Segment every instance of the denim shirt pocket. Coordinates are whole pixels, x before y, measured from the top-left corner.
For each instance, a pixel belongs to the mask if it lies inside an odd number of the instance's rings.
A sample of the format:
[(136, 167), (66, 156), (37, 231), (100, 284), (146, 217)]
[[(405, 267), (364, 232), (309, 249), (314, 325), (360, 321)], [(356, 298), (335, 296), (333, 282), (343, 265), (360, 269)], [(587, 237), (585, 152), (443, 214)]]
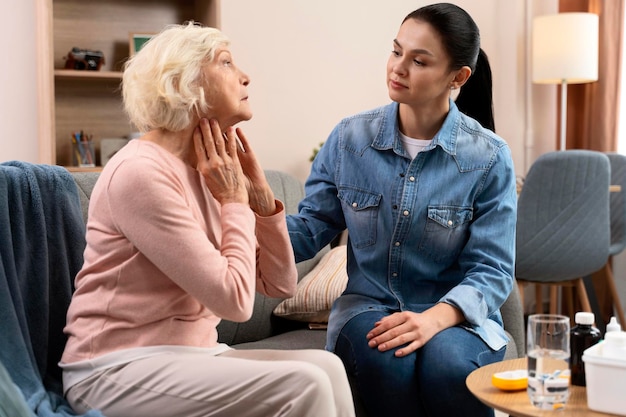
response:
[(469, 225), (473, 217), (473, 209), (470, 207), (448, 206), (428, 206), (428, 217), (419, 247), (419, 251), (437, 262), (449, 262), (456, 258), (465, 244), (467, 240)]
[(353, 245), (357, 248), (363, 248), (372, 245), (376, 242), (376, 232), (379, 207), (382, 196), (380, 193), (374, 193), (362, 189), (343, 187), (339, 187), (338, 196), (342, 204), (347, 227), (350, 232), (350, 239)]

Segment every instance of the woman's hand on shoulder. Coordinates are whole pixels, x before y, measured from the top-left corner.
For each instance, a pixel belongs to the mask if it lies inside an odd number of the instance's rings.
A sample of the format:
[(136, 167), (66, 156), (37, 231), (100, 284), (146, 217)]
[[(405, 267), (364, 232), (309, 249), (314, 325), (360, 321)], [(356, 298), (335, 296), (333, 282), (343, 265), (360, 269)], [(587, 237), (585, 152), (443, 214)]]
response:
[(238, 155), (234, 128), (228, 128), (224, 136), (216, 120), (208, 120), (203, 118), (193, 133), (194, 146), (198, 162), (197, 169), (203, 176), (208, 187), (215, 199), (222, 204), (237, 202), (247, 204), (249, 200), (246, 184), (246, 179)]

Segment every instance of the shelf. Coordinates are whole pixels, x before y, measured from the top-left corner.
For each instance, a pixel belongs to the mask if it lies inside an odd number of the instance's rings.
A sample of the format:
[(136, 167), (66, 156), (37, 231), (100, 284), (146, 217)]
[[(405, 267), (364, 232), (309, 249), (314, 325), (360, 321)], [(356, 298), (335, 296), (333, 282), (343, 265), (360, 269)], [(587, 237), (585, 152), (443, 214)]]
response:
[(63, 166), (70, 172), (98, 172), (102, 171), (103, 167), (102, 166), (88, 167), (68, 166)]
[(97, 79), (114, 80), (118, 80), (122, 78), (122, 72), (116, 71), (96, 71), (82, 70), (60, 69), (55, 69), (54, 74), (55, 78), (60, 79)]
[[(73, 154), (71, 136), (74, 131), (82, 130), (93, 135), (96, 158), (96, 163), (100, 163), (100, 143), (102, 139), (127, 137), (137, 130), (130, 122), (124, 110), (121, 94), (122, 69), (129, 56), (129, 34), (134, 32), (147, 33), (157, 33), (169, 24), (193, 20), (219, 28), (220, 0), (35, 0), (37, 20), (38, 89), (40, 93), (39, 108), (39, 158), (41, 162), (65, 166), (72, 170), (81, 168), (71, 167)], [(105, 58), (99, 71), (65, 69), (68, 52), (75, 47), (101, 51)]]

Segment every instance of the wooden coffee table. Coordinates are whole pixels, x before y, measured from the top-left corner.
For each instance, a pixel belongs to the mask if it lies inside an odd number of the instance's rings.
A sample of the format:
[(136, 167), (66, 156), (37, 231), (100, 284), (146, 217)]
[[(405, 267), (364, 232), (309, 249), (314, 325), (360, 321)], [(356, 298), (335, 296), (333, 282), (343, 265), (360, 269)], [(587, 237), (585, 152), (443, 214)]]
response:
[(586, 387), (570, 386), (570, 397), (564, 409), (556, 411), (538, 409), (531, 404), (526, 390), (514, 391), (503, 391), (492, 385), (491, 378), (494, 373), (527, 368), (527, 358), (520, 358), (494, 363), (480, 368), (472, 372), (466, 379), (466, 384), (468, 388), (480, 401), (489, 406), (515, 417), (605, 417), (615, 415), (592, 411), (587, 408)]

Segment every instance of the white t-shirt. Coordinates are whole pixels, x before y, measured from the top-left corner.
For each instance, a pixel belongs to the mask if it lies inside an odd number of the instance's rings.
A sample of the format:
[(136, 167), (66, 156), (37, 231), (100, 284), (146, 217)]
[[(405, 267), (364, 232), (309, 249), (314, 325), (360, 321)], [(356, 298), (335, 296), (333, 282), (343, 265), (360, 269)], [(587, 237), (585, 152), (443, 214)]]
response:
[(431, 144), (432, 139), (428, 140), (411, 138), (405, 135), (400, 132), (400, 139), (403, 145), (404, 149), (408, 152), (412, 160), (416, 157), (418, 153)]

